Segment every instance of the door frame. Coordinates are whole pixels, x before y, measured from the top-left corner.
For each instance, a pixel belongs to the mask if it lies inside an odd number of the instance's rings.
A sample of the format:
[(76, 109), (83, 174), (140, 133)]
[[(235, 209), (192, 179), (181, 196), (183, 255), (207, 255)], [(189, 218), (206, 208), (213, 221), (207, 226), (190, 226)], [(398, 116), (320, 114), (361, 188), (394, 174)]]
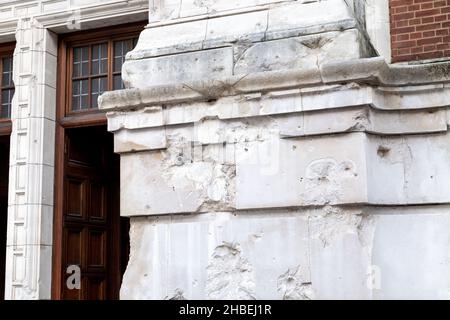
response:
[(64, 196), (65, 158), (66, 143), (65, 138), (67, 129), (78, 128), (90, 126), (98, 126), (107, 124), (105, 112), (98, 110), (92, 110), (81, 113), (73, 114), (68, 114), (67, 109), (67, 96), (69, 81), (69, 71), (68, 73), (69, 59), (67, 49), (70, 42), (74, 42), (82, 40), (88, 42), (98, 40), (113, 36), (138, 36), (147, 24), (147, 21), (143, 21), (114, 27), (107, 27), (94, 30), (81, 31), (59, 37), (58, 42), (57, 77), (57, 94), (56, 117), (55, 148), (55, 174), (53, 236), (52, 275), (52, 299), (58, 300), (62, 299), (61, 289), (63, 284), (62, 271), (63, 230)]

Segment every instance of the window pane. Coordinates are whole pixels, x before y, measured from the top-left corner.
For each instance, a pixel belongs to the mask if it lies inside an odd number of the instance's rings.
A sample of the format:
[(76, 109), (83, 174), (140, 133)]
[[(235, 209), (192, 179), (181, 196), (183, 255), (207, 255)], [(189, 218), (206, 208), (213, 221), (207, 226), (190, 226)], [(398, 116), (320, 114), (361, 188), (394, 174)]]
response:
[(75, 110), (80, 110), (89, 108), (88, 93), (89, 88), (88, 87), (88, 80), (76, 80), (78, 81), (73, 81), (72, 90), (72, 110), (77, 111)]
[(12, 78), (13, 74), (12, 69), (13, 71), (13, 61), (12, 57), (2, 58), (2, 79), (1, 84), (2, 82), (2, 87), (9, 87), (13, 86), (13, 80)]
[(86, 76), (88, 75), (89, 59), (89, 47), (85, 46), (87, 47), (82, 47), (74, 48), (73, 69), (73, 77), (79, 77)]
[(92, 108), (98, 108), (98, 102), (97, 100), (100, 95), (107, 90), (107, 77), (103, 77), (101, 78), (93, 79), (91, 85), (92, 91), (91, 104)]
[(2, 71), (0, 77), (1, 88), (0, 89), (1, 94), (0, 97), (0, 118), (10, 118), (11, 114), (11, 106), (14, 93), (13, 72), (13, 57), (5, 57), (0, 60), (1, 68), (2, 66)]
[(7, 105), (2, 104), (0, 110), (0, 118), (2, 118), (6, 119), (10, 117), (9, 113), (9, 109)]
[(81, 98), (80, 108), (83, 110), (84, 109), (88, 109), (89, 107), (89, 101), (87, 93), (86, 95), (82, 95)]
[(11, 108), (12, 100), (14, 93), (14, 89), (10, 89), (6, 90), (2, 90), (1, 99), (0, 118), (9, 118), (11, 114)]
[(78, 96), (73, 96), (72, 99), (72, 109), (73, 111), (80, 110), (80, 97)]
[(119, 75), (115, 75), (114, 78), (114, 90), (120, 90), (124, 89), (123, 80), (122, 82), (122, 77), (119, 73)]
[(93, 45), (92, 48), (92, 67), (91, 74), (94, 75), (102, 74), (106, 74), (108, 70), (108, 63), (107, 44), (105, 43), (103, 44)]
[(114, 44), (114, 72), (120, 72), (123, 63), (124, 47), (123, 49), (124, 43), (124, 41), (116, 41)]
[(126, 55), (129, 51), (133, 50), (136, 44), (136, 39), (131, 39), (127, 40), (121, 41), (116, 41), (114, 44), (114, 72), (121, 72), (121, 69), (123, 64), (125, 60)]
[(122, 67), (125, 61), (126, 56), (129, 51), (133, 50), (137, 43), (137, 38), (133, 38), (135, 39), (131, 39), (120, 41), (116, 41), (114, 44), (114, 60), (113, 65), (114, 63), (113, 69), (115, 73), (113, 81), (113, 89), (116, 90), (125, 89), (120, 74), (122, 70)]

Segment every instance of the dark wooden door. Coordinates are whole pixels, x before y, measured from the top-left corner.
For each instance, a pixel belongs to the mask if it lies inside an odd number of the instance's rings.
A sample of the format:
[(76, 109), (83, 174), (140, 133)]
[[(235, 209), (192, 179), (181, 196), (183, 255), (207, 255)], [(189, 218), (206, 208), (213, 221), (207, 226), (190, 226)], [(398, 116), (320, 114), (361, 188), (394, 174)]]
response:
[[(126, 228), (121, 222), (119, 210), (119, 156), (113, 153), (113, 137), (104, 126), (66, 130), (65, 145), (65, 161), (62, 248), (62, 291), (61, 295), (63, 299), (85, 299), (90, 300), (118, 298), (123, 266), (128, 253), (127, 246), (126, 232), (120, 232)], [(81, 289), (69, 289), (67, 285), (67, 278), (72, 274), (67, 272), (67, 267), (77, 265), (81, 271)]]
[(7, 229), (7, 218), (8, 196), (8, 186), (9, 164), (9, 136), (0, 136), (0, 300), (3, 300), (4, 296), (5, 286), (4, 288), (5, 280), (5, 273), (6, 251)]

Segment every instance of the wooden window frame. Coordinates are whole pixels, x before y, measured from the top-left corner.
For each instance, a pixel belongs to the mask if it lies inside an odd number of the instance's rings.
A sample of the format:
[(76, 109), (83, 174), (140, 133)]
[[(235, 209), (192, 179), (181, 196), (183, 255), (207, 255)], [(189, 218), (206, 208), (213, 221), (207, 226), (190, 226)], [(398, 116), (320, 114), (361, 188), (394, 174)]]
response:
[(74, 113), (68, 111), (69, 104), (67, 100), (72, 98), (69, 94), (68, 87), (72, 85), (68, 68), (71, 68), (71, 61), (69, 60), (68, 53), (69, 48), (76, 44), (83, 44), (103, 41), (110, 38), (115, 40), (126, 39), (139, 36), (149, 21), (140, 22), (77, 32), (60, 36), (58, 41), (57, 84), (57, 93), (55, 151), (55, 178), (54, 201), (53, 238), (52, 271), (52, 299), (61, 300), (61, 287), (64, 280), (61, 276), (62, 266), (62, 253), (64, 198), (64, 190), (66, 135), (66, 129), (90, 126), (98, 126), (107, 124), (106, 116), (104, 111), (97, 109)]
[[(0, 44), (0, 61), (4, 58), (9, 57), (13, 57), (16, 44), (15, 42), (12, 42), (8, 43)], [(9, 118), (0, 118), (0, 136), (9, 135), (11, 134), (12, 125), (11, 124), (11, 119)], [(1, 100), (1, 90), (2, 92), (1, 84), (2, 78), (1, 80), (2, 74), (2, 63), (0, 63), (0, 102)]]
[[(59, 41), (58, 60), (58, 96), (57, 119), (63, 127), (76, 127), (90, 125), (96, 125), (106, 124), (106, 118), (103, 111), (95, 109), (71, 110), (72, 90), (72, 73), (73, 63), (72, 48), (79, 46), (91, 46), (95, 44), (104, 43), (108, 43), (108, 70), (107, 91), (113, 91), (114, 72), (113, 68), (114, 58), (113, 46), (115, 41), (125, 40), (139, 36), (140, 32), (144, 29), (146, 22), (140, 22), (119, 26), (78, 32), (71, 34), (62, 36)], [(91, 79), (97, 77), (90, 74), (86, 77), (82, 77), (89, 79), (89, 93), (91, 93)], [(89, 74), (91, 70), (91, 62), (89, 62)], [(89, 52), (89, 57), (91, 56), (91, 52)]]

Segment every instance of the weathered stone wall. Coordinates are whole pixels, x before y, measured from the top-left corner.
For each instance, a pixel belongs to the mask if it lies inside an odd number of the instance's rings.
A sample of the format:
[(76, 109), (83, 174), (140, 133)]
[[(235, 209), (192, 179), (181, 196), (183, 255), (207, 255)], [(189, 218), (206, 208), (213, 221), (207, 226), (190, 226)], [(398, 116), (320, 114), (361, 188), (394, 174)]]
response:
[[(356, 58), (370, 56), (371, 48), (359, 27), (354, 8), (342, 0), (313, 1), (198, 1), (191, 1), (167, 1), (153, 1), (159, 3), (150, 19), (151, 23), (142, 34), (136, 49), (130, 53), (124, 69), (124, 81), (130, 87), (141, 87), (209, 78), (213, 79), (233, 75), (243, 75), (254, 72), (300, 68), (307, 68), (325, 61)], [(164, 21), (153, 22), (153, 16)]]
[(103, 95), (100, 99), (101, 108), (108, 111), (109, 130), (115, 133), (115, 149), (121, 156), (121, 215), (131, 217), (131, 255), (120, 296), (126, 299), (317, 299), (448, 298), (450, 285), (449, 214), (450, 193), (449, 176), (450, 142), (448, 132), (449, 78), (446, 64), (415, 67), (391, 67), (381, 58), (375, 58), (361, 21), (359, 2), (328, 0), (324, 1), (211, 1), (154, 1), (149, 24), (124, 66), (124, 77), (129, 89)]

